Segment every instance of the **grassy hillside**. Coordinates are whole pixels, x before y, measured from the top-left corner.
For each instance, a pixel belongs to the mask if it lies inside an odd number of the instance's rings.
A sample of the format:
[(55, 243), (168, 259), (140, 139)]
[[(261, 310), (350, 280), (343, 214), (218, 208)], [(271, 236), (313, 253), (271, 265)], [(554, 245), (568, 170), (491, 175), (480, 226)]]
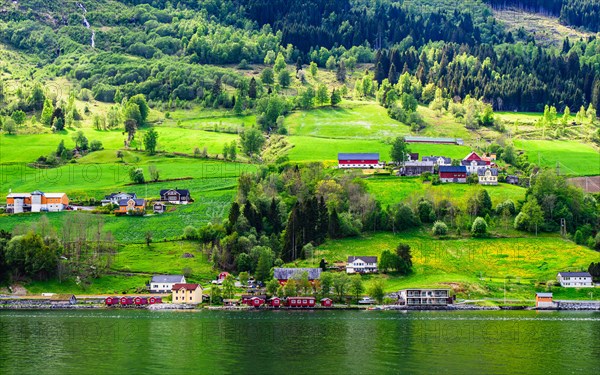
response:
[(526, 151), (530, 161), (544, 167), (555, 168), (559, 165), (562, 174), (573, 175), (596, 175), (600, 174), (600, 153), (594, 147), (575, 141), (515, 140), (516, 147)]
[[(344, 261), (351, 255), (364, 255), (379, 256), (383, 250), (394, 250), (398, 242), (405, 242), (411, 245), (414, 267), (414, 272), (408, 276), (398, 276), (394, 274), (366, 277), (367, 280), (379, 277), (386, 279), (386, 290), (393, 291), (409, 287), (453, 287), (458, 293), (459, 298), (503, 298), (503, 284), (508, 283), (508, 299), (532, 299), (534, 291), (541, 289), (536, 283), (545, 283), (550, 280), (555, 280), (557, 270), (570, 270), (574, 271), (586, 269), (590, 262), (600, 261), (600, 254), (555, 236), (482, 239), (465, 238), (444, 240), (434, 240), (426, 232), (409, 232), (396, 234), (386, 233), (376, 233), (366, 234), (361, 237), (330, 241), (319, 247), (314, 256), (314, 261), (308, 260), (297, 263), (303, 266), (318, 266), (319, 259), (324, 258), (330, 263)], [(562, 291), (571, 297), (577, 292)], [(585, 297), (586, 293), (578, 293)]]

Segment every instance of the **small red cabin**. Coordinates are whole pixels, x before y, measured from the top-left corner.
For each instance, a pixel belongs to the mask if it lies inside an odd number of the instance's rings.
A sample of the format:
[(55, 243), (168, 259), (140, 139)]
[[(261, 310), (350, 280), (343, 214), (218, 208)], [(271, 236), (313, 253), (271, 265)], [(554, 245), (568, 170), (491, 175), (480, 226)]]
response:
[(137, 305), (144, 305), (148, 304), (148, 302), (147, 298), (143, 297), (135, 297), (134, 300), (134, 304)]
[(332, 300), (329, 298), (324, 298), (320, 300), (320, 302), (322, 307), (331, 307), (332, 305)]
[(279, 308), (281, 305), (281, 299), (278, 297), (272, 297), (268, 302), (269, 306), (275, 308)]
[(129, 297), (121, 297), (120, 300), (120, 304), (123, 305), (131, 305), (135, 302), (133, 302), (133, 298)]
[(107, 297), (105, 300), (105, 305), (106, 305), (110, 306), (119, 304), (119, 298), (117, 297)]
[(258, 298), (262, 300), (262, 304), (266, 303), (267, 297), (266, 295), (242, 295), (241, 303), (247, 305), (252, 306), (251, 304), (251, 300), (254, 298)]
[(248, 305), (257, 308), (261, 306), (261, 305), (265, 303), (265, 300), (261, 298), (257, 297), (253, 297), (248, 301)]
[(293, 308), (311, 308), (315, 306), (315, 301), (316, 301), (314, 297), (288, 297), (286, 301), (286, 306)]
[(157, 304), (162, 303), (162, 298), (160, 297), (151, 297), (148, 299), (148, 303), (151, 304)]

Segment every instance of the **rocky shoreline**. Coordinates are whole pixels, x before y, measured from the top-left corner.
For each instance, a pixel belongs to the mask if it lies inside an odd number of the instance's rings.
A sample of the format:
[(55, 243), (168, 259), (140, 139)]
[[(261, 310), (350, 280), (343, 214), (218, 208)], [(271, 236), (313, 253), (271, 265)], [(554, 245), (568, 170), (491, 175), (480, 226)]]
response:
[[(67, 310), (112, 309), (144, 309), (152, 311), (202, 310), (221, 311), (266, 311), (274, 309), (262, 307), (258, 309), (248, 306), (206, 306), (200, 307), (196, 305), (163, 303), (145, 306), (106, 306), (102, 303), (92, 302), (72, 304), (64, 303), (54, 303), (46, 300), (2, 299), (0, 303), (0, 310)], [(376, 311), (487, 311), (520, 310), (559, 311), (600, 311), (600, 303), (583, 302), (562, 302), (553, 307), (539, 308), (528, 306), (487, 306), (465, 305), (431, 306), (404, 306), (394, 305), (365, 307), (361, 306), (348, 306), (316, 307), (312, 309), (280, 307), (276, 309), (293, 311), (312, 310), (353, 310)]]

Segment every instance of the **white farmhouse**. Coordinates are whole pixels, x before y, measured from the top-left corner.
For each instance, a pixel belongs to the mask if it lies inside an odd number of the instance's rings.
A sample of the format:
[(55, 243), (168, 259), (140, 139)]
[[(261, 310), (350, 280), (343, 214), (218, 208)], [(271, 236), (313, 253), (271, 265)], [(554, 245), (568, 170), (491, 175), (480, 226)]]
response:
[(346, 267), (346, 271), (348, 274), (359, 273), (374, 273), (378, 272), (377, 263), (377, 256), (349, 256)]
[(173, 285), (178, 284), (185, 284), (186, 282), (184, 275), (156, 275), (152, 277), (150, 284), (150, 293), (167, 293), (171, 292)]
[(557, 280), (563, 288), (564, 287), (587, 288), (594, 287), (591, 274), (587, 272), (560, 272), (557, 276)]

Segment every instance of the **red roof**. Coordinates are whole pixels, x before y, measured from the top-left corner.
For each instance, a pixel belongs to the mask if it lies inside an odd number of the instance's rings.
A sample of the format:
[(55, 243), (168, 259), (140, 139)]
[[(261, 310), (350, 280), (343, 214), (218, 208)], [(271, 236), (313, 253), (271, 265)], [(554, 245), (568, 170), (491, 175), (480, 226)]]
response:
[(463, 159), (463, 160), (470, 161), (476, 160), (476, 161), (480, 160), (484, 160), (475, 152), (471, 152), (468, 156)]
[(182, 283), (178, 283), (173, 285), (172, 290), (178, 290), (182, 289), (191, 290), (196, 290), (199, 286), (199, 284)]

